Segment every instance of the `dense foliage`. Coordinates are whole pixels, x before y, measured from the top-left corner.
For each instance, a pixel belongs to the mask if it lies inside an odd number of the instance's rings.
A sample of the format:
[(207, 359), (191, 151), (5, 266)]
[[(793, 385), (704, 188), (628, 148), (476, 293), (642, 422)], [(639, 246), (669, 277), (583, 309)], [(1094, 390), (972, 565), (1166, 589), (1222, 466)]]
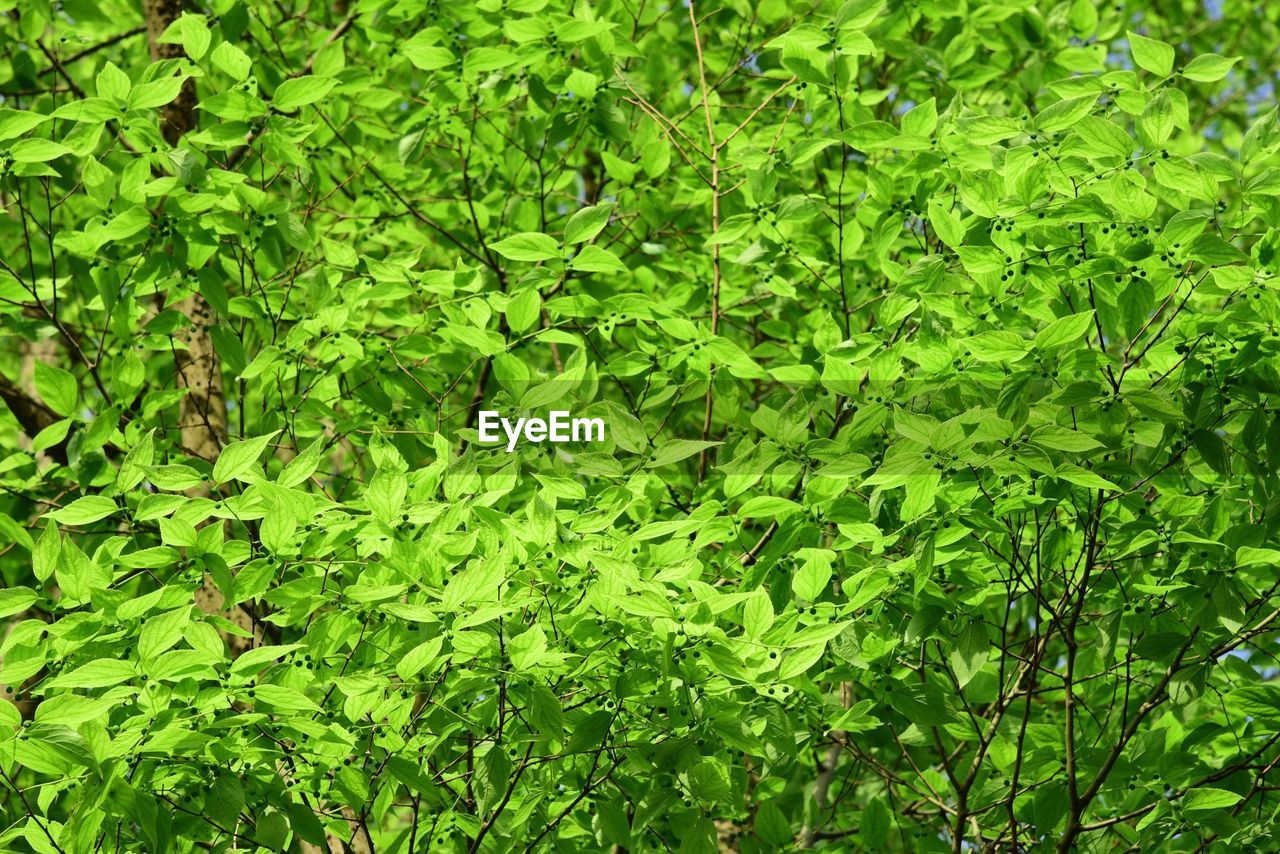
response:
[[(1280, 123), (1272, 106), (1280, 8), (1238, 2), (730, 1), (267, 0), (0, 0), (0, 673), (0, 849), (27, 852), (669, 850), (1277, 850), (1279, 773), (1280, 501)], [(538, 414), (553, 408), (606, 419), (604, 444), (491, 447), (477, 443), (478, 410)]]

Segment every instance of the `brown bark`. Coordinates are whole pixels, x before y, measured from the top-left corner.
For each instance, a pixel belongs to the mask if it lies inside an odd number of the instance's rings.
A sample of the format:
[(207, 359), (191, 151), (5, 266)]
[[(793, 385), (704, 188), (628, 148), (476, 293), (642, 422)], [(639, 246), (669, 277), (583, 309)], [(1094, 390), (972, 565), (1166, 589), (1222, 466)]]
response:
[(216, 461), (227, 434), (227, 414), (220, 359), (208, 330), (212, 310), (201, 294), (195, 293), (178, 302), (177, 309), (193, 323), (184, 336), (185, 349), (176, 349), (178, 385), (189, 390), (181, 405), (179, 425), (182, 445), (187, 452), (211, 462)]

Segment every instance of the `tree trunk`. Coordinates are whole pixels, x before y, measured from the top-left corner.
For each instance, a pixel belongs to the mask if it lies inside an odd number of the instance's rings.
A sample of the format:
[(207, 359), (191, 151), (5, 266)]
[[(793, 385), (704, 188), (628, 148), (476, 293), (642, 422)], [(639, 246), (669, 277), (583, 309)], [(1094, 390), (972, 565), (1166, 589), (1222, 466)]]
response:
[[(179, 385), (190, 390), (181, 403), (180, 428), (182, 445), (190, 453), (211, 461), (215, 460), (226, 436), (227, 420), (220, 361), (207, 330), (212, 311), (203, 297), (197, 292), (177, 303), (177, 308), (191, 322), (191, 330), (185, 338), (186, 350), (177, 350), (177, 371)], [(144, 0), (151, 57), (156, 60), (179, 58), (184, 54), (180, 45), (163, 43), (158, 40), (183, 11), (183, 0)], [(175, 100), (161, 108), (163, 137), (172, 145), (176, 145), (182, 136), (196, 125), (194, 80), (188, 78)]]
[[(197, 292), (178, 301), (176, 307), (191, 323), (182, 341), (186, 349), (175, 348), (178, 386), (189, 391), (180, 404), (179, 429), (181, 446), (187, 453), (210, 462), (215, 461), (227, 436), (227, 415), (220, 359), (208, 330), (213, 312), (204, 297)], [(182, 0), (144, 0), (150, 54), (155, 61), (183, 56), (181, 45), (162, 43), (158, 40), (183, 11)], [(194, 81), (189, 79), (173, 102), (161, 108), (163, 136), (170, 145), (176, 145), (184, 134), (196, 126)], [(207, 572), (201, 587), (195, 594), (196, 604), (208, 614), (224, 612), (225, 598)], [(236, 606), (224, 616), (238, 626), (254, 634), (254, 622), (246, 609)], [(254, 645), (252, 639), (224, 632), (224, 636), (233, 657)], [(200, 493), (207, 494), (208, 488), (199, 488)]]
[[(184, 54), (181, 45), (161, 43), (159, 39), (165, 31), (182, 13), (184, 4), (181, 0), (143, 0), (151, 56), (155, 60), (182, 58)], [(193, 79), (187, 79), (177, 98), (169, 104), (161, 107), (162, 122), (161, 133), (170, 145), (175, 145), (185, 133), (195, 127), (195, 87)]]
[(189, 391), (181, 403), (179, 426), (182, 445), (187, 452), (211, 462), (216, 460), (227, 435), (227, 415), (220, 360), (208, 331), (211, 309), (201, 294), (195, 293), (178, 302), (177, 308), (193, 324), (183, 339), (187, 349), (176, 349), (178, 384)]
[[(0, 397), (9, 408), (28, 437), (34, 438), (40, 431), (59, 420), (59, 416), (47, 408), (40, 400), (34, 389), (34, 368), (37, 360), (52, 364), (56, 362), (57, 348), (51, 338), (39, 341), (22, 343), (19, 381), (15, 384), (5, 377), (0, 377)], [(37, 463), (42, 467), (51, 459), (61, 463), (67, 463), (67, 440), (65, 438), (53, 447), (36, 454)], [(20, 440), (20, 447), (28, 447), (28, 443)]]

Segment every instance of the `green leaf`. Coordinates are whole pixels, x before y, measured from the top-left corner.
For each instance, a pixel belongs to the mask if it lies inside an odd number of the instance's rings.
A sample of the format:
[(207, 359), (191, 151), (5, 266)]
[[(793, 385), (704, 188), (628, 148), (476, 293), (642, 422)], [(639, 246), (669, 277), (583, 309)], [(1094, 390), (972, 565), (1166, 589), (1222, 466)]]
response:
[(126, 455), (121, 465), (117, 478), (117, 487), (121, 492), (125, 492), (138, 486), (145, 479), (147, 468), (152, 464), (154, 457), (154, 430), (148, 432)]
[(289, 835), (289, 823), (285, 814), (275, 809), (268, 809), (258, 816), (255, 825), (255, 838), (261, 845), (269, 850), (278, 851), (283, 851)]
[(649, 467), (654, 468), (674, 463), (719, 445), (720, 442), (677, 439), (672, 439), (665, 442), (656, 448), (648, 464)]
[(396, 672), (403, 680), (411, 680), (428, 667), (439, 661), (443, 640), (442, 636), (438, 636), (420, 644), (401, 657), (396, 665)]
[[(190, 622), (189, 608), (177, 608), (146, 619), (138, 636), (138, 656), (144, 660), (151, 660), (176, 645), (182, 638), (182, 631)], [(245, 655), (251, 655), (256, 651), (251, 651)]]
[(464, 73), (468, 75), (477, 74), (493, 71), (510, 66), (518, 61), (518, 55), (510, 50), (488, 47), (477, 47), (468, 51), (464, 60)]
[(291, 652), (301, 647), (297, 643), (284, 646), (265, 646), (249, 650), (240, 655), (231, 666), (230, 671), (237, 674), (242, 673), (258, 673), (265, 665), (285, 661)]
[(586, 242), (595, 238), (603, 229), (608, 222), (613, 206), (612, 204), (601, 204), (580, 209), (567, 222), (565, 228), (565, 244), (573, 244)]
[(1120, 487), (1114, 483), (1089, 470), (1073, 465), (1058, 466), (1054, 474), (1070, 483), (1086, 488), (1110, 491), (1120, 491)]
[(508, 651), (513, 666), (518, 673), (523, 673), (538, 666), (542, 661), (547, 652), (547, 638), (541, 626), (536, 625), (508, 641)]
[(543, 233), (526, 232), (511, 236), (491, 245), (492, 249), (504, 257), (513, 260), (534, 262), (560, 258), (560, 247), (555, 239)]
[(247, 77), (252, 69), (252, 61), (246, 53), (231, 42), (223, 41), (214, 48), (210, 56), (213, 65), (234, 80), (239, 81)]
[(128, 661), (116, 660), (95, 660), (84, 664), (60, 675), (51, 681), (50, 687), (73, 689), (101, 688), (108, 687), (133, 679), (137, 674), (132, 664)]
[(296, 689), (281, 685), (269, 684), (259, 684), (254, 689), (253, 699), (254, 703), (265, 703), (277, 712), (286, 713), (306, 712), (311, 713), (319, 710), (319, 706), (304, 694)]
[(571, 269), (587, 272), (601, 273), (628, 272), (628, 269), (615, 254), (592, 243), (583, 247), (573, 259), (570, 264)]
[(855, 610), (864, 606), (876, 599), (888, 586), (892, 579), (891, 574), (880, 567), (873, 566), (860, 572), (842, 586), (848, 600), (847, 605), (850, 610)]
[(961, 688), (967, 686), (982, 669), (990, 656), (990, 647), (985, 630), (981, 624), (970, 623), (960, 634), (955, 647), (949, 655), (949, 661)]
[(1035, 116), (1035, 126), (1041, 133), (1055, 133), (1072, 127), (1090, 112), (1097, 100), (1096, 94), (1064, 99), (1048, 106)]
[(1062, 347), (1070, 343), (1080, 341), (1093, 324), (1093, 311), (1085, 311), (1057, 319), (1036, 334), (1034, 341), (1035, 347), (1043, 351)]
[(498, 594), (502, 578), (502, 568), (493, 560), (474, 562), (465, 569), (453, 575), (446, 586), (442, 599), (443, 606), (451, 609), (493, 600)]
[(319, 436), (310, 445), (287, 464), (281, 473), (277, 481), (282, 487), (294, 487), (304, 482), (314, 474), (318, 469), (328, 445), (324, 436)]
[(833, 574), (830, 554), (822, 558), (811, 558), (805, 561), (792, 579), (792, 588), (796, 596), (802, 601), (811, 602), (817, 601), (825, 589)]
[(274, 431), (269, 434), (231, 443), (223, 448), (213, 468), (213, 478), (218, 483), (224, 483), (234, 480), (249, 482), (257, 479), (257, 462), (262, 453), (280, 431)]
[(91, 495), (80, 498), (48, 515), (62, 524), (76, 526), (88, 524), (102, 519), (118, 511), (118, 507), (114, 501), (108, 497), (97, 495)]
[(825, 642), (806, 646), (790, 652), (784, 657), (779, 669), (778, 678), (783, 681), (795, 678), (807, 672), (819, 662), (823, 656), (826, 646)]
[(759, 806), (754, 817), (753, 828), (757, 836), (775, 850), (780, 850), (790, 845), (793, 841), (793, 833), (792, 826), (785, 815), (772, 799), (763, 801)]
[(453, 51), (446, 47), (426, 43), (416, 36), (403, 45), (402, 51), (405, 57), (417, 68), (424, 71), (434, 71), (452, 65), (458, 60)]
[(276, 89), (271, 102), (275, 109), (284, 112), (290, 112), (323, 99), (337, 84), (338, 80), (312, 75), (307, 75), (283, 81)]
[(235, 823), (245, 805), (245, 793), (242, 785), (235, 775), (223, 772), (217, 775), (207, 792), (205, 801), (208, 814), (224, 826)]
[(1227, 58), (1214, 53), (1209, 53), (1196, 56), (1183, 68), (1182, 75), (1188, 79), (1200, 82), (1213, 82), (1223, 79), (1241, 57), (1235, 57)]
[(24, 587), (0, 588), (0, 618), (9, 617), (27, 608), (40, 597), (34, 590)]
[(1094, 116), (1085, 116), (1073, 125), (1073, 129), (1088, 145), (1090, 153), (1099, 156), (1128, 158), (1134, 147), (1131, 135), (1127, 133), (1116, 123), (1106, 119)]
[(37, 361), (34, 368), (35, 387), (42, 401), (52, 410), (63, 417), (69, 417), (74, 413), (78, 397), (78, 382), (73, 374), (41, 361)]
[(928, 212), (929, 222), (941, 240), (954, 249), (959, 247), (964, 243), (965, 232), (959, 216), (942, 200), (937, 198), (931, 198), (928, 204)]
[(1193, 789), (1185, 794), (1182, 800), (1182, 806), (1184, 810), (1196, 812), (1219, 810), (1231, 807), (1243, 800), (1243, 796), (1235, 792), (1218, 788), (1208, 787), (1199, 787)]
[(181, 33), (181, 38), (184, 50), (191, 59), (198, 62), (204, 57), (210, 46), (212, 38), (205, 16), (188, 13), (184, 13), (180, 19)]
[(21, 136), (49, 120), (50, 117), (39, 113), (7, 109), (1, 109), (0, 114), (0, 141), (6, 140)]
[(95, 81), (97, 95), (101, 98), (119, 101), (124, 101), (128, 98), (132, 85), (128, 75), (119, 68), (115, 63), (108, 60), (97, 74)]
[(73, 423), (72, 419), (64, 419), (55, 422), (39, 432), (31, 441), (31, 450), (38, 453), (58, 445), (66, 438)]
[(152, 109), (171, 103), (178, 97), (187, 78), (183, 76), (175, 76), (136, 85), (131, 91), (128, 98), (128, 107), (132, 110)]
[(512, 331), (518, 333), (526, 331), (536, 325), (539, 319), (542, 303), (541, 294), (535, 289), (529, 288), (522, 291), (512, 298), (508, 304), (506, 311), (508, 325)]
[(573, 68), (564, 82), (566, 89), (578, 98), (589, 100), (593, 98), (598, 90), (599, 78), (589, 72), (579, 68)]
[(1091, 437), (1077, 431), (1062, 427), (1050, 426), (1036, 431), (1031, 438), (1034, 443), (1043, 447), (1058, 450), (1073, 452), (1084, 452), (1103, 447), (1101, 443)]
[(1175, 122), (1171, 104), (1166, 92), (1161, 91), (1147, 103), (1138, 120), (1138, 130), (1146, 145), (1153, 148), (1161, 147), (1171, 136), (1175, 126)]
[(49, 140), (31, 138), (21, 140), (9, 147), (8, 154), (15, 162), (23, 164), (43, 163), (72, 153), (72, 149), (61, 143)]
[[(833, 145), (839, 144), (840, 140), (829, 138), (801, 139), (792, 149), (788, 160), (793, 166), (802, 165), (810, 161), (825, 149)], [(748, 223), (753, 220), (747, 216), (743, 221)]]
[(365, 499), (376, 518), (388, 524), (401, 515), (404, 502), (408, 489), (408, 480), (404, 474), (396, 471), (384, 469), (377, 472), (371, 480), (365, 494)]
[(42, 583), (52, 576), (56, 568), (61, 552), (62, 539), (57, 526), (53, 520), (49, 519), (46, 523), (44, 531), (38, 540), (32, 553), (32, 567), (35, 577)]
[(912, 723), (921, 727), (941, 727), (953, 722), (956, 718), (941, 690), (935, 684), (912, 684), (893, 691), (889, 701), (893, 707)]
[(1236, 553), (1236, 565), (1241, 567), (1257, 565), (1265, 566), (1280, 567), (1280, 550), (1268, 548), (1258, 548), (1245, 546), (1238, 549)]
[(558, 740), (562, 737), (565, 726), (563, 710), (560, 701), (551, 691), (541, 684), (535, 684), (531, 690), (530, 714), (533, 725), (542, 736)]
[(862, 810), (860, 832), (861, 837), (874, 849), (879, 849), (883, 847), (889, 836), (893, 820), (886, 806), (879, 800), (873, 800), (868, 802)]
[(938, 119), (936, 104), (936, 98), (931, 98), (911, 108), (902, 118), (902, 133), (926, 138), (932, 135), (937, 125)]
[(781, 518), (800, 511), (801, 507), (795, 502), (786, 498), (772, 496), (758, 495), (749, 499), (739, 508), (738, 516), (744, 518)]
[(999, 116), (976, 116), (957, 119), (957, 125), (960, 132), (967, 141), (980, 145), (990, 145), (1017, 135), (1023, 131), (1021, 127), (1015, 119)]
[(16, 544), (29, 551), (35, 549), (35, 542), (25, 528), (18, 524), (8, 513), (0, 513), (0, 536), (4, 536), (5, 542)]
[(756, 589), (750, 596), (744, 605), (743, 618), (743, 629), (747, 637), (754, 638), (759, 638), (774, 624), (775, 614), (771, 599), (764, 590)]
[(1161, 77), (1168, 76), (1171, 72), (1174, 64), (1175, 54), (1173, 47), (1167, 43), (1157, 40), (1129, 31), (1127, 35), (1135, 64), (1141, 68)]

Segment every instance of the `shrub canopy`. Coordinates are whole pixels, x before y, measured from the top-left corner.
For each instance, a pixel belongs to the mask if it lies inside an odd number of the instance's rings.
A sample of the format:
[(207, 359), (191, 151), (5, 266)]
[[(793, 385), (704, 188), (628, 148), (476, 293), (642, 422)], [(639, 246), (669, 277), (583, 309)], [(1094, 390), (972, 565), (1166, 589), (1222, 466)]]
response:
[[(0, 849), (33, 852), (267, 850), (377, 852), (552, 850), (1275, 850), (1280, 701), (1275, 655), (1278, 623), (1280, 124), (1270, 103), (1280, 54), (1275, 12), (1233, 0), (1145, 3), (684, 1), (230, 2), (6, 0), (0, 36), (0, 610)], [(478, 410), (604, 418), (604, 444), (481, 446), (475, 431)]]

